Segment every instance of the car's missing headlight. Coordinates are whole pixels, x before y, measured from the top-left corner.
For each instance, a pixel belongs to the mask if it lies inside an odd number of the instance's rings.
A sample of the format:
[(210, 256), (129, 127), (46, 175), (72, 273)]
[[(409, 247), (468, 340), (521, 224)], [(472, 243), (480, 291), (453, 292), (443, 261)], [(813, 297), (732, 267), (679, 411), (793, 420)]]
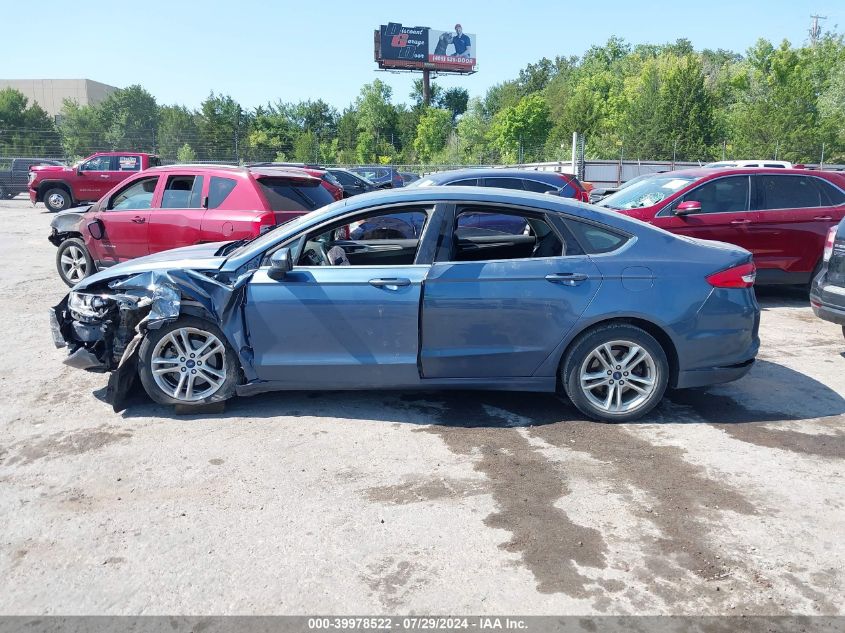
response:
[(102, 319), (114, 304), (114, 300), (107, 296), (78, 292), (70, 292), (68, 300), (68, 308), (73, 319), (83, 321)]

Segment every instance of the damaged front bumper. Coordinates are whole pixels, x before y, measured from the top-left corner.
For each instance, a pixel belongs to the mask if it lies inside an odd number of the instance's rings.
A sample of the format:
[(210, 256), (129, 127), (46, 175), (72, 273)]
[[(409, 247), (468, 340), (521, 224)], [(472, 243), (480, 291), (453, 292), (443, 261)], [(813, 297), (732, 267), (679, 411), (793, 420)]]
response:
[(190, 269), (151, 271), (79, 291), (73, 291), (50, 310), (51, 331), (56, 347), (69, 349), (64, 363), (72, 367), (97, 372), (111, 372), (107, 396), (116, 411), (122, 410), (124, 400), (137, 375), (138, 349), (147, 331), (176, 320), (184, 312), (205, 318), (219, 326), (241, 358), (246, 379), (254, 379), (251, 363), (252, 355), (246, 339), (242, 308), (243, 289), (251, 274), (244, 274), (229, 285)]

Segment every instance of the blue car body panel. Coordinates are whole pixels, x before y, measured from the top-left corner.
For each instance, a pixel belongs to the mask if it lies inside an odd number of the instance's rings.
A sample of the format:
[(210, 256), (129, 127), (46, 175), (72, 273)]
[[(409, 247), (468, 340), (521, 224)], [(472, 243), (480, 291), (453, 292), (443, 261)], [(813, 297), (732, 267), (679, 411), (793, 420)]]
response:
[[(211, 311), (240, 359), (247, 382), (237, 390), (242, 394), (284, 389), (455, 388), (554, 391), (562, 357), (577, 336), (592, 326), (615, 319), (636, 323), (656, 335), (666, 349), (672, 368), (672, 386), (695, 386), (735, 379), (747, 372), (758, 350), (759, 309), (752, 289), (712, 288), (706, 276), (750, 260), (750, 253), (735, 246), (680, 237), (616, 213), (555, 196), (469, 187), (426, 187), (362, 194), (300, 217), (232, 251), (218, 256), (223, 243), (199, 245), (165, 252), (116, 265), (78, 283), (74, 291), (105, 292), (111, 283), (151, 272), (177, 285), (185, 304), (212, 305), (215, 293), (203, 291), (196, 279), (207, 277), (209, 285), (232, 285), (225, 305)], [(504, 205), (544, 213), (552, 226), (566, 220), (592, 223), (627, 237), (623, 245), (612, 252), (491, 261), (449, 261), (441, 256), (458, 205)], [(401, 213), (404, 206), (431, 208), (430, 220), (421, 231), (417, 260), (412, 265), (296, 266), (281, 281), (270, 277), (266, 253), (283, 245), (295, 250), (303, 234), (356, 217), (356, 213), (385, 207)], [(167, 273), (187, 268), (195, 272), (192, 288), (179, 286), (180, 276)]]

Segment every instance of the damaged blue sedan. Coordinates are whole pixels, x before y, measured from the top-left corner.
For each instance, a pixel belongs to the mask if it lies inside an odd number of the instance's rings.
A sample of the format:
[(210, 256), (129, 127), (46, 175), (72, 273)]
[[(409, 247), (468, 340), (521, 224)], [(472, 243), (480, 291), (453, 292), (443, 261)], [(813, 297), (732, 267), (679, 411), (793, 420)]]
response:
[(277, 227), (254, 239), (179, 248), (116, 265), (83, 280), (51, 312), (55, 344), (68, 349), (67, 364), (83, 369), (110, 373), (109, 398), (117, 411), (124, 406), (125, 395), (137, 377), (154, 402), (195, 406), (268, 391), (350, 389), (471, 389), (564, 392), (582, 413), (594, 419), (622, 422), (642, 417), (660, 402), (667, 388), (697, 387), (738, 379), (750, 370), (758, 350), (759, 309), (753, 291), (755, 272), (750, 253), (732, 245), (677, 236), (615, 213), (557, 197), (495, 189), (436, 187), (370, 193), (341, 201)]

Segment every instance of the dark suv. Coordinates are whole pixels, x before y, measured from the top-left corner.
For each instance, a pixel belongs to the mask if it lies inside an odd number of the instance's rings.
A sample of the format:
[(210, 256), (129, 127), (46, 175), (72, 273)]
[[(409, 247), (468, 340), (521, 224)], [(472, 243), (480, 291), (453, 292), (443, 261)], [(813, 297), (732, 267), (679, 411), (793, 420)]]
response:
[(396, 188), (403, 187), (405, 183), (403, 178), (398, 171), (391, 167), (377, 166), (367, 166), (363, 167), (358, 167), (350, 168), (351, 171), (363, 177), (374, 184), (379, 188)]
[(563, 173), (544, 171), (509, 169), (465, 169), (447, 171), (431, 174), (420, 180), (409, 183), (409, 187), (421, 187), (438, 185), (495, 187), (551, 194), (586, 202), (590, 201), (588, 193), (575, 176)]

